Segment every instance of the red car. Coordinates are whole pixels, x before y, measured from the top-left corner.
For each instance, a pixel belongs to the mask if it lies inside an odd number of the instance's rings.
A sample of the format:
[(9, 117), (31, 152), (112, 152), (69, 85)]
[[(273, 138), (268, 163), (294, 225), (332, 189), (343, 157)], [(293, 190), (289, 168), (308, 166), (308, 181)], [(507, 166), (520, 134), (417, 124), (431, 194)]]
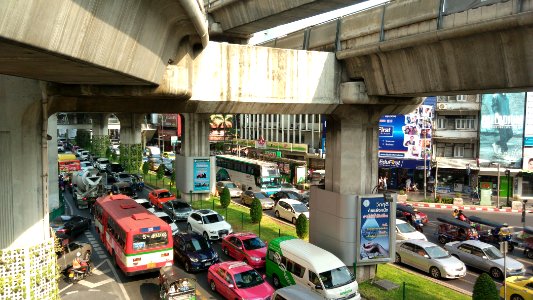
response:
[(229, 256), (237, 260), (244, 261), (254, 268), (265, 268), (265, 260), (267, 249), (267, 245), (256, 235), (252, 233), (233, 233), (223, 238), (221, 246), (224, 253)]
[(166, 189), (156, 189), (158, 190), (154, 190), (148, 194), (149, 200), (152, 204), (160, 209), (162, 209), (162, 204), (166, 202), (177, 198), (173, 195)]
[(270, 298), (274, 292), (274, 290), (255, 269), (244, 262), (228, 261), (212, 265), (208, 271), (208, 280), (211, 290), (217, 292), (227, 299), (270, 299)]
[[(419, 220), (424, 224), (428, 223), (428, 218), (426, 214), (417, 210), (416, 208), (413, 208), (416, 214), (416, 219)], [(407, 212), (403, 212), (404, 219), (409, 213)], [(410, 205), (405, 205), (407, 206), (412, 208), (412, 206)]]

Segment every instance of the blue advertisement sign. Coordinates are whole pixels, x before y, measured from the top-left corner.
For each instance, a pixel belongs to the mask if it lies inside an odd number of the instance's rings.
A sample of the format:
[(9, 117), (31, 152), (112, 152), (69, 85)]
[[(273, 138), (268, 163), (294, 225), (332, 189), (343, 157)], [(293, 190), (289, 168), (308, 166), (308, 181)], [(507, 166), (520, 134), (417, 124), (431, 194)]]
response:
[(506, 167), (522, 169), (522, 154), (524, 127), (524, 114), (526, 93), (499, 93), (495, 94), (482, 94), (480, 132), (480, 160), (485, 162), (498, 163)]
[(391, 202), (385, 201), (384, 196), (361, 196), (359, 203), (359, 217), (360, 223), (358, 261), (359, 263), (390, 262), (390, 255), (394, 249), (391, 249), (391, 234), (395, 234), (395, 231), (390, 229), (391, 219)]
[(193, 175), (194, 191), (210, 191), (210, 159), (194, 159), (193, 171)]
[(427, 97), (423, 104), (407, 115), (385, 115), (380, 118), (379, 127), (379, 132), (378, 157), (381, 158), (424, 160), (424, 155), (429, 160), (431, 156), (432, 121), (434, 114), (434, 108), (436, 101), (436, 97)]
[[(423, 170), (424, 168), (424, 161), (419, 160), (401, 159), (382, 158), (378, 158), (378, 167), (381, 168), (395, 168), (414, 169)], [(430, 159), (426, 160), (426, 169), (430, 169)]]

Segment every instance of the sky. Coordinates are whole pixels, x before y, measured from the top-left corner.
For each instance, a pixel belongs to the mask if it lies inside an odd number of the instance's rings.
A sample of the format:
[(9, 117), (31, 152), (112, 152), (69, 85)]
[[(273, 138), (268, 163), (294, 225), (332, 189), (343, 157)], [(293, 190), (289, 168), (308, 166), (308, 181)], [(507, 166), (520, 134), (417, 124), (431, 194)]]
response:
[(374, 6), (389, 2), (389, 0), (369, 0), (364, 2), (333, 11), (312, 17), (298, 21), (282, 25), (266, 30), (254, 34), (254, 36), (249, 40), (249, 44), (253, 45), (276, 38), (301, 29), (337, 18), (337, 17), (345, 15)]

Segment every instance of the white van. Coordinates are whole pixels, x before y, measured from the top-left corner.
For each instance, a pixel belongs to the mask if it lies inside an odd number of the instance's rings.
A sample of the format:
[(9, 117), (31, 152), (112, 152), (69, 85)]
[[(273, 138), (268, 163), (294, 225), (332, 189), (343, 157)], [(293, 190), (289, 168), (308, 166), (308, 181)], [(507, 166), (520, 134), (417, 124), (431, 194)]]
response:
[(406, 240), (422, 240), (427, 241), (427, 237), (422, 233), (418, 231), (408, 223), (402, 220), (398, 219), (396, 219), (396, 239), (397, 241)]
[(334, 255), (323, 249), (300, 239), (289, 236), (283, 236), (272, 240), (268, 245), (268, 249), (266, 259), (266, 275), (271, 277), (275, 288), (279, 288), (282, 286), (299, 285), (307, 289), (316, 295), (322, 298), (333, 299), (352, 299), (359, 300), (361, 297), (358, 291), (358, 284), (354, 276), (348, 269), (344, 263)]
[(320, 296), (313, 292), (308, 289), (298, 285), (292, 285), (276, 290), (270, 299), (275, 300), (323, 300), (325, 297)]
[(145, 150), (145, 156), (150, 157), (160, 158), (161, 156), (161, 152), (159, 147), (153, 146), (147, 146)]

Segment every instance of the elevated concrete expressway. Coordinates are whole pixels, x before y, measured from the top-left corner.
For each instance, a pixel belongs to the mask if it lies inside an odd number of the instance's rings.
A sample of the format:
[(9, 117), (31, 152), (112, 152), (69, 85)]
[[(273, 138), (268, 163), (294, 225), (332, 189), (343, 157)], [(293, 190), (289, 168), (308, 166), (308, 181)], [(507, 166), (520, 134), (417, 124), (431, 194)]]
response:
[(330, 11), (366, 1), (367, 0), (278, 0), (274, 1), (256, 0), (204, 0), (205, 8), (208, 14), (209, 20), (209, 31), (211, 40), (244, 43), (249, 39), (252, 34), (281, 25), (296, 21)]
[(332, 51), (343, 64), (347, 78), (352, 81), (364, 81), (369, 95), (395, 95), (399, 96), (422, 95), (470, 94), (494, 91), (521, 91), (533, 88), (533, 77), (531, 73), (533, 66), (533, 0), (513, 0), (446, 15), (440, 13), (441, 0), (406, 0), (391, 2), (382, 6), (290, 34), (261, 45), (272, 47)]
[(132, 1), (128, 0), (106, 1), (73, 1), (69, 0), (47, 1), (28, 1), (6, 0), (0, 2), (0, 73), (2, 74), (68, 84), (156, 85), (160, 83), (166, 67), (169, 62), (178, 60), (178, 50), (182, 44), (192, 44), (199, 50), (208, 44), (207, 23), (202, 3), (197, 0)]

